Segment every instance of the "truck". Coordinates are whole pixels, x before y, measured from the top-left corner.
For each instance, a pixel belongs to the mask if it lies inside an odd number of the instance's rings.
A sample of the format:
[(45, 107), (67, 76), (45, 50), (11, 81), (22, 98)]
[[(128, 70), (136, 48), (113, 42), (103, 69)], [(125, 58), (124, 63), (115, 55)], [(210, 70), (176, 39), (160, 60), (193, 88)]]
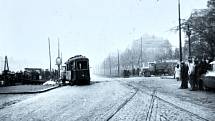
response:
[(148, 63), (148, 67), (143, 68), (142, 71), (143, 75), (146, 77), (150, 77), (152, 75), (158, 76), (159, 74), (159, 76), (162, 75), (174, 75), (174, 69), (177, 64), (177, 62), (170, 62), (164, 61), (166, 62), (150, 62)]

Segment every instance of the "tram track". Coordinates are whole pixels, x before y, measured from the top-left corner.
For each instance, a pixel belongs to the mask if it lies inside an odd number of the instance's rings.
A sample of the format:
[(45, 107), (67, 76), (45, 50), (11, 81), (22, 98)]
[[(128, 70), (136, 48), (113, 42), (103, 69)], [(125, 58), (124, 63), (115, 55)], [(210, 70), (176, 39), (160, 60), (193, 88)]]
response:
[(151, 94), (151, 98), (149, 108), (147, 112), (146, 121), (150, 121), (151, 119), (152, 113), (154, 106), (155, 97), (156, 93), (156, 90), (154, 90), (152, 96)]
[(131, 101), (134, 96), (136, 95), (139, 90), (140, 89), (136, 89), (135, 87), (135, 92), (130, 96), (128, 97), (130, 98), (128, 98), (118, 107), (116, 111), (111, 114), (105, 121), (109, 121), (110, 120), (123, 108), (127, 103)]
[[(135, 86), (128, 83), (124, 83), (122, 84), (126, 84), (126, 85), (131, 87), (141, 92), (150, 96), (151, 96), (151, 99), (149, 107), (147, 114), (146, 121), (150, 121), (151, 119), (151, 115), (154, 107), (154, 103), (155, 99), (159, 99), (158, 100), (170, 105), (177, 109), (181, 110), (190, 114), (196, 117), (197, 117), (202, 120), (207, 121), (211, 121), (207, 119), (198, 115), (199, 114), (196, 114), (190, 111), (176, 105), (171, 102), (168, 101), (162, 98), (157, 95), (157, 91), (155, 88), (152, 93), (150, 93), (146, 91)], [(146, 85), (147, 89), (150, 89), (147, 87)], [(152, 91), (151, 88), (150, 91)]]
[[(149, 96), (151, 96), (150, 102), (149, 106), (147, 110), (147, 114), (145, 120), (146, 121), (151, 121), (152, 119), (152, 112), (155, 111), (156, 111), (156, 118), (157, 116), (158, 105), (157, 103), (155, 107), (155, 100), (157, 100), (162, 101), (162, 102), (167, 104), (175, 108), (176, 109), (183, 111), (204, 121), (212, 121), (210, 120), (205, 118), (199, 115), (192, 112), (181, 107), (158, 96), (157, 93), (158, 92), (157, 89), (152, 89), (147, 86), (141, 85), (141, 87), (145, 87), (148, 91), (144, 90), (139, 87), (135, 85), (132, 85), (132, 84), (119, 81), (117, 81), (123, 85), (130, 87), (136, 91), (120, 105), (115, 112), (110, 115), (105, 121), (108, 121), (112, 119), (122, 108), (126, 106), (126, 104), (128, 104), (137, 93), (138, 92), (144, 93), (145, 94)], [(160, 115), (163, 119), (167, 118), (162, 115)]]

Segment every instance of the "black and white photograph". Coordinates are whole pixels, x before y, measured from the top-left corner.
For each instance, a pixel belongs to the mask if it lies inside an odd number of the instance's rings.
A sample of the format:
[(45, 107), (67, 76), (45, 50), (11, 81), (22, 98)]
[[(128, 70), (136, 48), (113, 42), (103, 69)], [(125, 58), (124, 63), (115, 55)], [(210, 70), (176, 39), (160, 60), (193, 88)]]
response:
[(215, 121), (215, 0), (0, 0), (0, 121)]

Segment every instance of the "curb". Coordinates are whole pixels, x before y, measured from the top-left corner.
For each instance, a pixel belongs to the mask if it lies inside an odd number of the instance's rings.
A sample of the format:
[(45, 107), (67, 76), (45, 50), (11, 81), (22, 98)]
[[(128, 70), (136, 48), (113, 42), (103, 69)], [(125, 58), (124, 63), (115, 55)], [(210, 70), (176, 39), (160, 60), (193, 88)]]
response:
[(29, 91), (25, 92), (4, 92), (6, 93), (2, 92), (4, 93), (0, 92), (0, 94), (33, 94), (46, 92), (57, 88), (62, 86), (58, 85), (56, 86), (45, 89), (36, 91), (31, 91), (27, 92)]

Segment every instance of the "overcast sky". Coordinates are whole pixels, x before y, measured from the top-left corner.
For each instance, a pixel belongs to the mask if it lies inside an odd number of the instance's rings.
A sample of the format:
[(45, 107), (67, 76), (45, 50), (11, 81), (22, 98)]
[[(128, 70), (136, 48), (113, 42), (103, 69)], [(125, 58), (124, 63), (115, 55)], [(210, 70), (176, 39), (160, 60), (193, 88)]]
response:
[[(9, 65), (13, 69), (22, 69), (25, 67), (34, 67), (49, 68), (48, 41), (48, 36), (51, 40), (52, 64), (54, 68), (57, 55), (57, 37), (60, 41), (60, 46), (63, 56), (63, 62), (65, 62), (68, 58), (77, 54), (81, 54), (89, 57), (91, 66), (93, 67), (99, 63), (110, 53), (117, 52), (118, 49), (122, 51), (131, 44), (133, 40), (139, 38), (144, 34), (152, 35), (167, 39), (173, 44), (173, 47), (178, 47), (178, 33), (168, 31), (173, 27), (178, 26), (178, 0), (96, 0), (0, 0), (0, 56), (4, 57), (6, 54), (9, 58)], [(207, 0), (181, 0), (181, 13), (182, 19), (187, 19), (194, 8), (195, 9), (207, 8), (206, 7)], [(3, 66), (2, 61), (0, 61), (2, 66)], [(19, 66), (16, 64), (22, 64)]]

